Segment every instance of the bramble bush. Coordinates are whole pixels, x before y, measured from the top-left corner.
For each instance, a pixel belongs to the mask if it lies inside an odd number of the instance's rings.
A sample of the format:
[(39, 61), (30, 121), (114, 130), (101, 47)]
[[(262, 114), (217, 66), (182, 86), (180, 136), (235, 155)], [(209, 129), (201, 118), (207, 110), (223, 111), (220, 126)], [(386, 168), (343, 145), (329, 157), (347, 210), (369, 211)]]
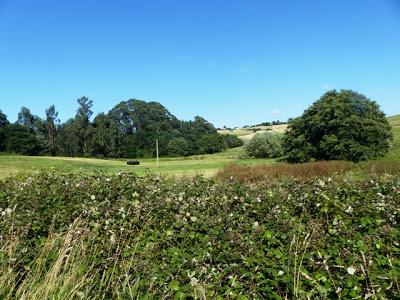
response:
[(54, 173), (39, 173), (3, 179), (0, 185), (0, 299), (7, 299), (147, 299), (207, 299), (281, 299), (294, 298), (325, 299), (378, 298), (395, 299), (400, 297), (400, 177), (392, 176), (359, 180), (323, 178), (304, 181), (293, 179), (246, 184), (232, 180), (205, 179), (200, 177), (178, 179), (153, 176), (139, 178), (129, 174), (85, 176)]

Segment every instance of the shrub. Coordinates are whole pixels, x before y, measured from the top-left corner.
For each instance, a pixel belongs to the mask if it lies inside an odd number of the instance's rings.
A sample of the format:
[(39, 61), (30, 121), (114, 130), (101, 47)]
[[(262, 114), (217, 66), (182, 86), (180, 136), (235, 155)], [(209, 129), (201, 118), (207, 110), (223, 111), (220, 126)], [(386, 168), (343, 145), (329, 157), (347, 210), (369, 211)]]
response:
[(324, 160), (345, 160), (357, 162), (382, 156), (388, 152), (392, 138), (390, 125), (376, 102), (372, 101), (364, 96), (350, 90), (342, 90), (338, 92), (334, 90), (326, 93), (299, 117), (293, 120), (288, 126), (288, 130), (285, 134), (284, 146), (289, 162), (305, 162), (311, 159)]
[(182, 137), (176, 137), (178, 138), (174, 138), (168, 142), (168, 155), (174, 157), (181, 156), (185, 156), (189, 154), (189, 143)]
[(235, 135), (229, 134), (225, 134), (227, 135), (223, 135), (223, 138), (225, 143), (227, 147), (228, 148), (232, 148), (239, 147), (243, 145), (243, 141)]
[(279, 157), (283, 155), (282, 136), (278, 134), (270, 133), (258, 133), (252, 138), (245, 148), (247, 154), (252, 157), (261, 158), (272, 158)]

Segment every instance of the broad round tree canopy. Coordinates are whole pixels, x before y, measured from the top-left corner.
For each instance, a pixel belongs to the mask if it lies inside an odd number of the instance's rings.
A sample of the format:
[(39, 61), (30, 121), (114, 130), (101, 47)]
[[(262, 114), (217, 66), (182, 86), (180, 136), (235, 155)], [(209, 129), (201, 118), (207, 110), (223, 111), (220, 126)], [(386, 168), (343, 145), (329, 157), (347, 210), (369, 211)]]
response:
[(380, 157), (387, 153), (390, 147), (392, 138), (391, 127), (384, 114), (377, 103), (358, 93), (350, 90), (343, 90), (339, 92), (334, 90), (326, 93), (306, 110), (301, 117), (296, 118), (289, 124), (284, 141), (284, 146), (288, 161), (293, 162), (305, 162), (312, 159), (321, 160), (347, 160), (356, 162)]

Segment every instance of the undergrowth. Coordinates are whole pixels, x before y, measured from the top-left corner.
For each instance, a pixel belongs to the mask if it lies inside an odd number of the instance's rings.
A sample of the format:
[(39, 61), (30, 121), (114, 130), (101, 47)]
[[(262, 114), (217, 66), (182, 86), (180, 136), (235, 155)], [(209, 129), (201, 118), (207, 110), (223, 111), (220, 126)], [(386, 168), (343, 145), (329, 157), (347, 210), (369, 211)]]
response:
[(6, 178), (0, 184), (0, 299), (274, 299), (302, 298), (307, 299), (400, 298), (400, 179), (394, 175), (360, 180), (325, 177), (311, 180), (285, 179), (244, 184), (234, 179), (222, 181), (198, 177), (177, 179), (150, 176), (139, 178), (129, 174), (86, 176), (67, 174), (40, 173)]

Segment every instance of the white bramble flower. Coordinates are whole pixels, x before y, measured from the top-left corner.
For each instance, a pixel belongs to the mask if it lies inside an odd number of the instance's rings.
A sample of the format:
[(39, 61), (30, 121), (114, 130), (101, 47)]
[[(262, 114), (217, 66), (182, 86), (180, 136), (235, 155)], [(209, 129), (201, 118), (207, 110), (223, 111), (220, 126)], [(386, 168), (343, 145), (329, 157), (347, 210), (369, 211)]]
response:
[(353, 275), (355, 274), (356, 270), (353, 266), (351, 266), (347, 268), (347, 270), (348, 274)]
[(110, 242), (111, 244), (115, 244), (116, 241), (115, 236), (113, 233), (110, 237)]
[(278, 272), (278, 276), (282, 276), (284, 273), (285, 272), (281, 270)]
[(95, 198), (95, 195), (92, 195), (90, 196), (91, 200), (95, 200), (96, 196)]
[(346, 213), (350, 213), (354, 210), (353, 209), (351, 205), (345, 210)]

